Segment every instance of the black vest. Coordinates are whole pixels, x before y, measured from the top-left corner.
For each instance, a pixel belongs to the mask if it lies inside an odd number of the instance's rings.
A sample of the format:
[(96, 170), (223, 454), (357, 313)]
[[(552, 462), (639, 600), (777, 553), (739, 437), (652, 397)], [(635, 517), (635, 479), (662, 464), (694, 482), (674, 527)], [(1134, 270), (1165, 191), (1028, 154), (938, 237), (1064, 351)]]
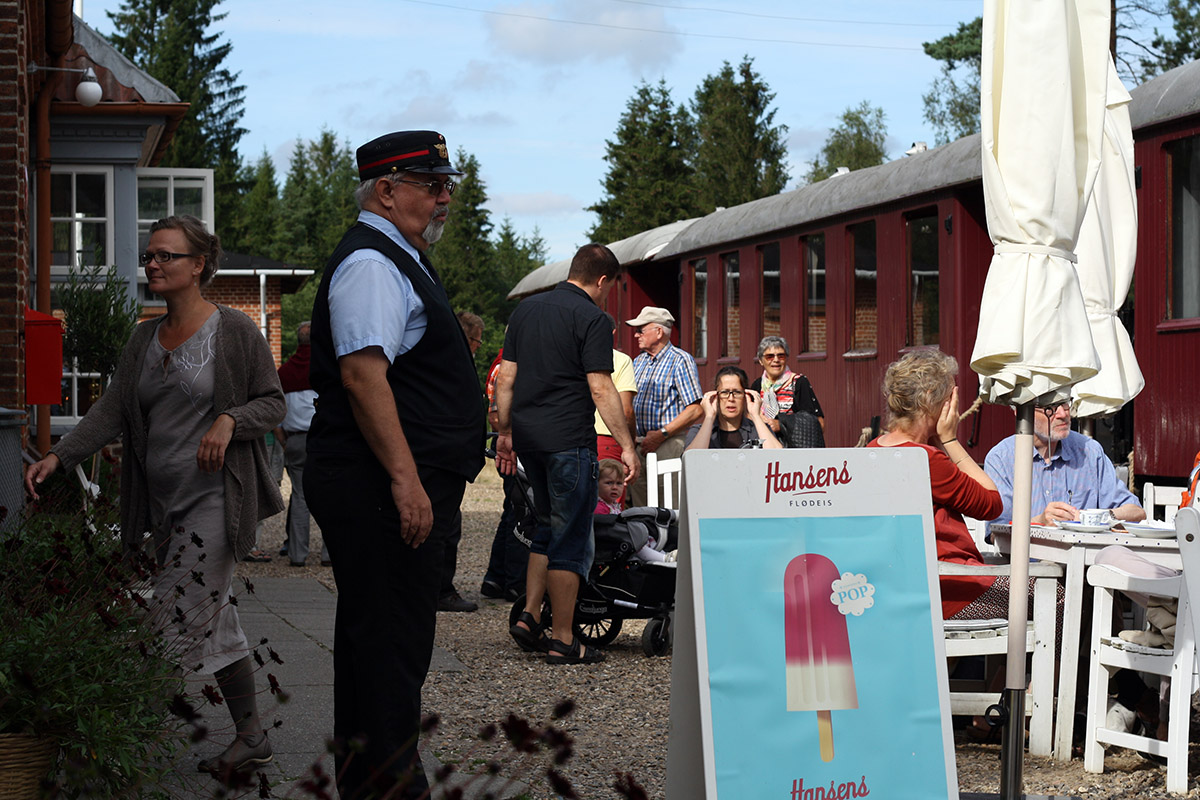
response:
[(327, 262), (312, 313), (310, 382), (318, 395), (315, 414), (306, 444), (308, 452), (375, 458), (356, 423), (341, 377), (332, 337), (328, 299), (330, 280), (340, 263), (357, 249), (375, 249), (387, 257), (409, 280), (424, 303), (428, 326), (415, 348), (396, 357), (386, 373), (407, 442), (417, 464), (447, 469), (472, 481), (482, 469), (486, 414), (482, 393), (467, 340), (440, 283), (435, 283), (412, 257), (383, 233), (360, 222), (347, 232)]

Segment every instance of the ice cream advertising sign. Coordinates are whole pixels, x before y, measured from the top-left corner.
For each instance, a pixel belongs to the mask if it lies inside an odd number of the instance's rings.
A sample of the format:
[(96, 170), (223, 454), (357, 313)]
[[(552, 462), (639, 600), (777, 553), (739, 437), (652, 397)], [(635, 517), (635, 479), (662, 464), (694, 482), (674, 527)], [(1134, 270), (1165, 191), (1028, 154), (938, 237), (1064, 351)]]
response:
[[(866, 450), (707, 451), (686, 453), (673, 669), (668, 798), (830, 800), (849, 798), (957, 798), (927, 460), (923, 451), (907, 448)], [(694, 720), (699, 737), (685, 731)]]

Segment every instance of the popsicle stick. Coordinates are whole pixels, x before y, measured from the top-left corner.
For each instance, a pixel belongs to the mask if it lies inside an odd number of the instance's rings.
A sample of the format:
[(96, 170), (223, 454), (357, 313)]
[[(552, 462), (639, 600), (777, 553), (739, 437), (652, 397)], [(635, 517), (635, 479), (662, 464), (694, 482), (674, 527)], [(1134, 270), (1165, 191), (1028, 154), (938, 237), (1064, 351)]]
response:
[(823, 762), (830, 762), (834, 757), (834, 751), (831, 718), (831, 712), (828, 710), (818, 710), (817, 716), (821, 758)]

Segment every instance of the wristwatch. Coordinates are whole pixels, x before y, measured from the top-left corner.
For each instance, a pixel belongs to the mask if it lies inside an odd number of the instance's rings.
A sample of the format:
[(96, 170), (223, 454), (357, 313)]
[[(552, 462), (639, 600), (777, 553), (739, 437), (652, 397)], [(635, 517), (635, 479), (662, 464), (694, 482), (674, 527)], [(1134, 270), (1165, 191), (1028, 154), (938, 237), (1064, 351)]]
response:
[(666, 438), (669, 438), (669, 434), (668, 429), (665, 425), (659, 429), (661, 434)]

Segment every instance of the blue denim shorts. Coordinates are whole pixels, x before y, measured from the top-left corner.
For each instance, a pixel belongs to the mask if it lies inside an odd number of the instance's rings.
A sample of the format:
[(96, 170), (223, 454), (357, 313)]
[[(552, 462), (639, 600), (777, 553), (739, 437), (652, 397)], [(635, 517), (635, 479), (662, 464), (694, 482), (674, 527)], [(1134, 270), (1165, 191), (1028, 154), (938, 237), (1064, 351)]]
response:
[(592, 519), (598, 496), (598, 460), (591, 448), (581, 447), (552, 453), (536, 452), (520, 454), (521, 461), (534, 493), (534, 509), (537, 521), (530, 551), (548, 557), (548, 569), (574, 572), (586, 579), (594, 554)]

